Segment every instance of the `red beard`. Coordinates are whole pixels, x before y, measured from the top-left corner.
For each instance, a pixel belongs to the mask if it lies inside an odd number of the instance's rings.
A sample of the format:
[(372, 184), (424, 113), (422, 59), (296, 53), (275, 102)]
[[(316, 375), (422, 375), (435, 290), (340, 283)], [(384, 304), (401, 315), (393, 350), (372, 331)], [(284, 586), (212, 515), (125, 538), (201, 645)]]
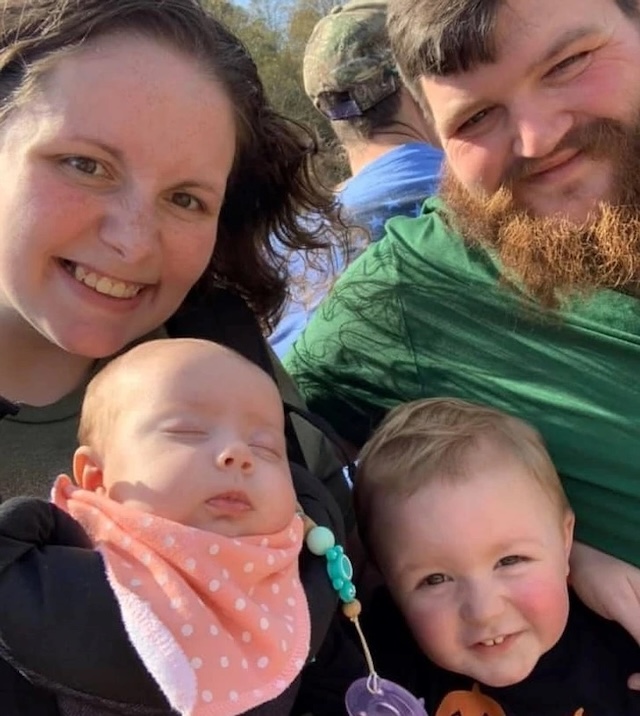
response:
[(616, 169), (613, 202), (603, 202), (594, 209), (594, 218), (580, 225), (560, 216), (536, 217), (515, 202), (511, 188), (524, 181), (535, 166), (535, 160), (520, 160), (511, 167), (500, 190), (491, 196), (474, 196), (462, 186), (449, 169), (445, 168), (440, 193), (451, 212), (451, 223), (469, 243), (478, 243), (495, 251), (505, 268), (506, 280), (519, 282), (543, 307), (555, 308), (563, 298), (604, 288), (636, 291), (640, 275), (640, 121), (630, 129), (613, 120), (601, 120), (570, 132), (555, 150), (574, 148), (595, 159), (608, 159)]

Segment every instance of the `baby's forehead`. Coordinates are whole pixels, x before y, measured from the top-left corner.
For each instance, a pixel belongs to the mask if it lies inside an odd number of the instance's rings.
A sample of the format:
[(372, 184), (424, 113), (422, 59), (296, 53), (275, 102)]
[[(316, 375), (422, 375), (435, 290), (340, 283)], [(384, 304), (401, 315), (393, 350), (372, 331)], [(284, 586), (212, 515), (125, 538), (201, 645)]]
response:
[(125, 356), (119, 366), (118, 373), (122, 379), (132, 378), (143, 383), (174, 383), (197, 375), (214, 380), (218, 374), (243, 376), (252, 375), (257, 376), (264, 375), (265, 380), (271, 380), (260, 368), (239, 354), (221, 345), (197, 339), (171, 339), (160, 341), (154, 341), (138, 346)]
[(165, 398), (174, 403), (186, 403), (195, 407), (205, 407), (211, 401), (229, 401), (236, 406), (262, 404), (278, 411), (282, 410), (282, 400), (275, 382), (261, 369), (240, 356), (229, 353), (174, 360), (166, 360), (161, 363), (141, 362), (125, 375), (120, 387), (120, 392), (134, 392), (143, 399)]

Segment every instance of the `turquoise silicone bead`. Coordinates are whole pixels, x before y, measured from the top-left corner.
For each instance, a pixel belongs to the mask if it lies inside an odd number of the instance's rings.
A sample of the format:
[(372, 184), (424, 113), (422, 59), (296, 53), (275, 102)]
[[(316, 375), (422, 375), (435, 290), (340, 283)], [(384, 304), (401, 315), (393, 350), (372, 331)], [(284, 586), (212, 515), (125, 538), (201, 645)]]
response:
[(327, 551), (326, 555), (327, 561), (327, 570), (332, 582), (340, 581), (345, 582), (350, 581), (353, 576), (353, 568), (351, 562), (348, 557), (344, 554), (344, 550), (341, 546), (337, 546)]
[(322, 526), (314, 526), (308, 533), (306, 537), (306, 544), (309, 551), (315, 555), (320, 556), (326, 555), (327, 552), (335, 546), (335, 538), (331, 530)]
[(353, 583), (349, 581), (350, 582), (345, 583), (342, 588), (338, 590), (338, 594), (340, 598), (343, 602), (348, 603), (354, 601), (356, 594), (356, 589)]

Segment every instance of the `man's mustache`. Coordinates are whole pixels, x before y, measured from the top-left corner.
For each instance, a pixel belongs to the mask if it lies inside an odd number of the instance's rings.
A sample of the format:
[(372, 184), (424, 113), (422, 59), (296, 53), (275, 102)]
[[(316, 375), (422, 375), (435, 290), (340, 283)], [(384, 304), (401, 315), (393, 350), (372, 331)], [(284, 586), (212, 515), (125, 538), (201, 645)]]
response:
[(628, 135), (623, 124), (615, 120), (605, 119), (598, 119), (584, 125), (574, 127), (568, 131), (558, 143), (552, 152), (541, 158), (530, 158), (520, 157), (515, 159), (502, 178), (500, 185), (507, 188), (536, 174), (550, 162), (554, 156), (569, 150), (581, 153), (594, 159), (610, 157), (618, 154), (628, 142)]

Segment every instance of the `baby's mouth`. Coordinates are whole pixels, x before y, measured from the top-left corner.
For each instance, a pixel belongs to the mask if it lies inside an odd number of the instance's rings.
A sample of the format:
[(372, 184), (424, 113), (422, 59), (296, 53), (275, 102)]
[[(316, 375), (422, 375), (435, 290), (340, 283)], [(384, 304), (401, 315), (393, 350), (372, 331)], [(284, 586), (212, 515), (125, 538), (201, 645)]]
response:
[(239, 513), (248, 511), (252, 509), (251, 504), (246, 494), (240, 491), (231, 491), (219, 494), (207, 500), (207, 505), (218, 511), (229, 513)]
[(144, 284), (129, 282), (113, 278), (99, 273), (80, 264), (64, 259), (60, 259), (60, 263), (65, 270), (78, 281), (100, 294), (119, 299), (130, 299), (138, 295), (147, 285)]

